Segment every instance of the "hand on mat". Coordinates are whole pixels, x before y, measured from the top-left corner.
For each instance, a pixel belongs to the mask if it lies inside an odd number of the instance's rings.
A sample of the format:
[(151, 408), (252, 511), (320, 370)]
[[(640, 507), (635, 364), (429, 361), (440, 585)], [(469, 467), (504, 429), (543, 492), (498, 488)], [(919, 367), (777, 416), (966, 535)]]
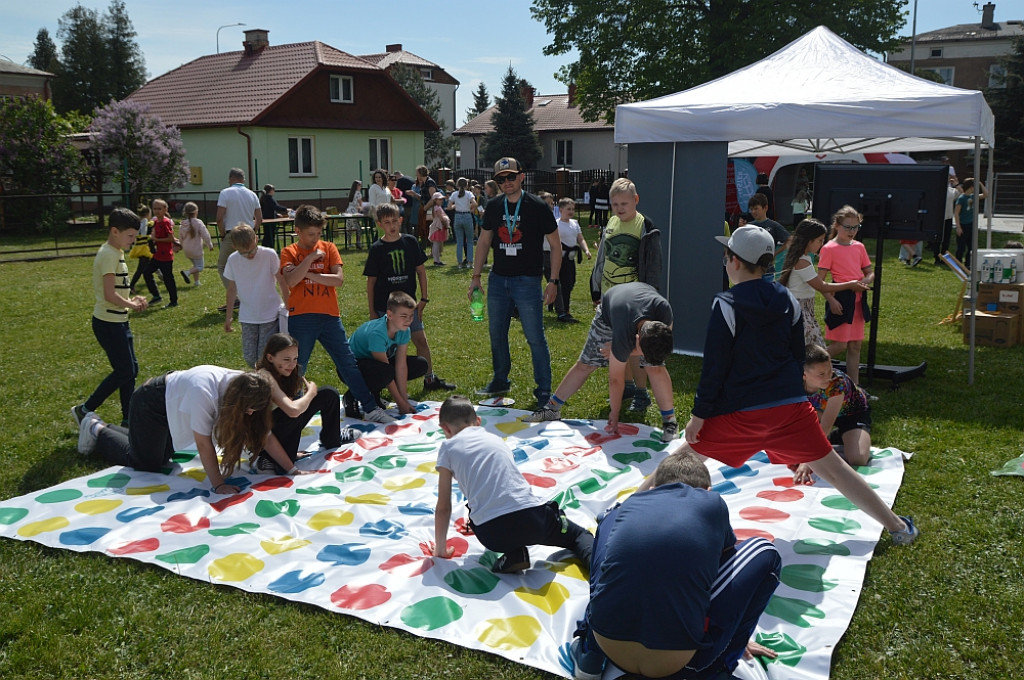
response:
[(756, 656), (764, 656), (773, 659), (777, 657), (777, 652), (754, 641), (749, 641), (744, 652), (744, 658), (749, 660)]
[(440, 548), (432, 541), (428, 542), (433, 556), (447, 559), (451, 558), (454, 553), (454, 548), (445, 546)]
[(704, 423), (704, 419), (696, 416), (692, 416), (687, 423), (684, 432), (684, 436), (687, 443), (690, 444), (696, 443), (700, 441), (699, 433)]
[(222, 483), (222, 484), (214, 488), (214, 492), (223, 495), (232, 495), (240, 493), (240, 487), (226, 483)]
[(794, 484), (813, 485), (813, 473), (809, 465), (803, 463), (795, 467), (793, 478)]
[(604, 429), (607, 432), (611, 434), (618, 434), (619, 425), (618, 418), (610, 415), (608, 422)]

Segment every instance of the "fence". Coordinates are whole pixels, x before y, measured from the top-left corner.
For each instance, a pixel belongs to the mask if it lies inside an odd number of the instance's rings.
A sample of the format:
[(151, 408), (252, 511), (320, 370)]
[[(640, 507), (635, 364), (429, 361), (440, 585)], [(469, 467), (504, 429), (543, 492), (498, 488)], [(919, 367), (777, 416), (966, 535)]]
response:
[(1024, 214), (1024, 173), (995, 173), (993, 181), (992, 193), (993, 199), (993, 209), (994, 213), (1020, 215)]
[[(532, 193), (548, 192), (554, 195), (556, 199), (566, 196), (581, 201), (590, 189), (592, 182), (603, 177), (608, 186), (615, 178), (615, 173), (604, 170), (572, 170), (564, 169), (555, 171), (533, 170), (525, 170), (524, 189)], [(470, 180), (475, 180), (481, 185), (492, 178), (492, 172), (484, 169), (466, 169), (454, 171), (441, 169), (430, 174), (439, 184), (443, 184), (446, 180), (464, 177)]]

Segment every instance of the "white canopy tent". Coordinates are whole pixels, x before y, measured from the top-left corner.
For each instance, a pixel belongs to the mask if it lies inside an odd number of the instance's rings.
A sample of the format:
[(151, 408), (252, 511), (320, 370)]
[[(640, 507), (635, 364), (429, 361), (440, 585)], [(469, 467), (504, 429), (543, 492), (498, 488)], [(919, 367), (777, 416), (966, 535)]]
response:
[[(643, 190), (641, 179), (659, 180), (655, 173), (674, 172), (686, 166), (689, 148), (695, 149), (703, 164), (724, 144), (730, 157), (782, 155), (794, 153), (908, 152), (975, 148), (975, 176), (980, 175), (980, 150), (994, 145), (994, 117), (981, 92), (964, 90), (920, 79), (868, 56), (821, 25), (775, 53), (747, 67), (689, 90), (647, 101), (617, 106), (614, 142), (630, 145), (631, 160), (639, 155), (643, 164), (631, 164), (631, 176)], [(669, 177), (667, 188), (671, 197), (667, 214), (658, 215), (666, 228), (666, 271), (669, 293), (673, 293), (673, 266), (692, 257), (693, 242), (672, 241), (676, 227), (693, 232), (694, 204), (692, 186), (684, 186)], [(707, 171), (697, 193), (710, 203), (717, 195), (711, 183), (719, 180)], [(684, 294), (713, 293), (716, 286), (696, 292), (696, 279), (689, 276)], [(974, 335), (972, 318), (969, 381), (973, 382)], [(707, 212), (721, 225), (721, 209), (716, 205)], [(680, 350), (693, 353), (693, 342)], [(654, 162), (667, 154), (671, 159), (663, 163)]]

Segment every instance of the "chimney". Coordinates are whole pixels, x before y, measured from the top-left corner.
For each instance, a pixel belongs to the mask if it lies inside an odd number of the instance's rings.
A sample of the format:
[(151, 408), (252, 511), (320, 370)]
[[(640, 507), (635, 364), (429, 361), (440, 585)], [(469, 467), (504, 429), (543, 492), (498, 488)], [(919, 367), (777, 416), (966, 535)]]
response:
[(521, 90), (521, 95), (524, 101), (525, 107), (528, 110), (533, 107), (534, 99), (534, 88), (530, 86), (523, 86)]
[(244, 31), (245, 38), (243, 42), (244, 51), (246, 56), (251, 56), (261, 51), (269, 45), (268, 35), (269, 31), (266, 29), (251, 29)]
[(575, 101), (576, 93), (576, 87), (575, 83), (570, 83), (568, 87), (568, 97), (567, 108), (574, 108), (576, 105)]
[(998, 24), (994, 22), (994, 15), (995, 3), (989, 2), (982, 7), (983, 14), (982, 19), (982, 28), (992, 30), (998, 30)]
[(403, 44), (387, 44), (386, 47), (386, 52), (389, 53), (401, 52), (403, 48)]

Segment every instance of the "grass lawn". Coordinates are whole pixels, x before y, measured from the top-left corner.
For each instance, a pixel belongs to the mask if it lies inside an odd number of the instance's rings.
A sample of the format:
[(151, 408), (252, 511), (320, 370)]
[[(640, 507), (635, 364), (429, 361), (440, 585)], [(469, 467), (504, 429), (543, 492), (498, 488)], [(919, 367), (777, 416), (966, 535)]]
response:
[[(888, 244), (878, 348), (879, 364), (928, 364), (927, 375), (891, 392), (885, 382), (874, 385), (874, 442), (913, 452), (895, 510), (915, 517), (924, 535), (912, 548), (893, 548), (884, 537), (872, 562), (851, 628), (834, 654), (833, 677), (839, 680), (889, 678), (1006, 678), (1020, 676), (1019, 642), (1024, 626), (1023, 479), (990, 477), (989, 472), (1022, 452), (1021, 390), (1024, 385), (1024, 348), (978, 348), (974, 386), (967, 386), (967, 352), (958, 325), (936, 325), (952, 311), (960, 285), (950, 272), (924, 263), (912, 270), (896, 263), (897, 242)], [(128, 560), (44, 548), (32, 543), (2, 540), (0, 552), (0, 678), (496, 678), (513, 680), (554, 677), (494, 656), (376, 626), (349, 617), (271, 597), (176, 577), (172, 572)], [(109, 368), (88, 324), (92, 307), (91, 258), (0, 264), (0, 317), (9, 334), (0, 355), (0, 423), (3, 434), (0, 500), (27, 493), (106, 467), (99, 458), (79, 456), (69, 407), (84, 400)], [(132, 324), (142, 378), (206, 362), (243, 369), (239, 333), (223, 333), (223, 293), (211, 254), (201, 288), (182, 287), (180, 308), (134, 314)], [(466, 270), (429, 268), (430, 302), (425, 319), (438, 373), (467, 392), (486, 383), (491, 371), (486, 325), (469, 321)], [(362, 251), (342, 252), (347, 280), (340, 294), (343, 320), (350, 331), (367, 317)], [(588, 324), (561, 325), (545, 314), (555, 385), (578, 355)], [(680, 422), (686, 422), (700, 368), (700, 359), (676, 356), (669, 359)], [(513, 392), (518, 407), (531, 407), (533, 386), (526, 342), (514, 323), (512, 332)], [(607, 417), (606, 381), (600, 372), (565, 407), (566, 417)], [(319, 383), (338, 384), (328, 357), (318, 346), (311, 361), (310, 377)], [(589, 320), (585, 280), (591, 266), (585, 260), (574, 296), (573, 313)], [(99, 409), (106, 420), (120, 419), (116, 395)], [(447, 245), (444, 259), (454, 262), (454, 247)]]

